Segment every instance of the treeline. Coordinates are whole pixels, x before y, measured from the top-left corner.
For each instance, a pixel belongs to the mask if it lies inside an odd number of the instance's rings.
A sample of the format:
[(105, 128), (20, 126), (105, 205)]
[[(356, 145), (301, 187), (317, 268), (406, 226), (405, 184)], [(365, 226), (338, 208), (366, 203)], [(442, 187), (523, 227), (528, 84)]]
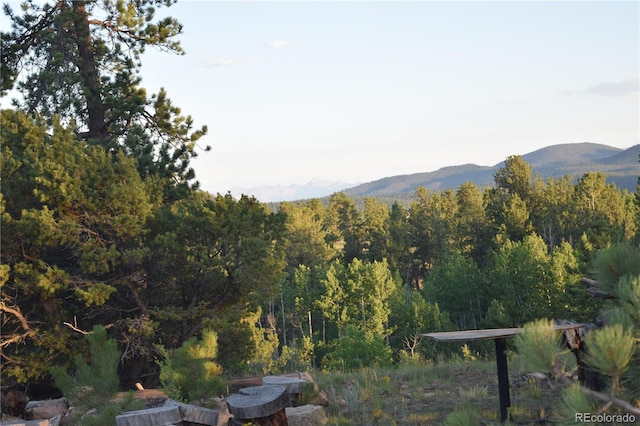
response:
[(285, 257), (287, 264), (279, 296), (263, 309), (271, 319), (270, 338), (288, 346), (314, 343), (316, 366), (350, 367), (382, 360), (370, 357), (362, 342), (369, 342), (385, 360), (436, 354), (432, 345), (419, 339), (421, 333), (445, 330), (519, 326), (536, 318), (561, 318), (593, 322), (600, 308), (598, 301), (588, 295), (579, 279), (590, 274), (590, 262), (601, 249), (622, 243), (638, 246), (638, 197), (607, 183), (602, 173), (585, 174), (575, 183), (571, 176), (543, 181), (520, 156), (507, 157), (504, 167), (496, 172), (494, 188), (482, 190), (469, 181), (455, 191), (431, 192), (418, 187), (412, 200), (405, 208), (397, 203), (389, 206), (369, 197), (359, 210), (352, 199), (341, 193), (333, 194), (325, 207), (319, 200), (282, 204), (279, 213), (286, 215)]
[(440, 349), (420, 339), (421, 332), (521, 325), (540, 317), (593, 321), (600, 307), (578, 281), (589, 272), (590, 261), (599, 250), (622, 242), (638, 246), (639, 197), (606, 183), (602, 173), (586, 174), (574, 184), (571, 176), (542, 182), (520, 156), (509, 157), (495, 176), (495, 188), (482, 190), (467, 182), (454, 191), (431, 192), (419, 187), (408, 207), (366, 199), (362, 210), (344, 193), (333, 194), (326, 206), (318, 199), (282, 204), (276, 213), (252, 197), (213, 196), (198, 189), (169, 185), (154, 174), (145, 174), (136, 158), (98, 146), (85, 147), (71, 129), (55, 122), (51, 127), (18, 111), (2, 111), (2, 349), (3, 373), (21, 380), (46, 376), (51, 366), (63, 364), (84, 348), (81, 333), (100, 323), (121, 344), (123, 384), (155, 379), (162, 350), (176, 347), (205, 330), (214, 330), (218, 338), (218, 361), (229, 371), (261, 372), (307, 368), (350, 368), (373, 364), (389, 364), (403, 358), (434, 357)]

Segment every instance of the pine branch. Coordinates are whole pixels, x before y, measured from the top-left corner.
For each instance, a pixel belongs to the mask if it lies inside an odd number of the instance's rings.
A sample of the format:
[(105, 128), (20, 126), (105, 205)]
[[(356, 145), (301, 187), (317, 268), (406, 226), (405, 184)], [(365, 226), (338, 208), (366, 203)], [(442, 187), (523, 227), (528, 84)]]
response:
[[(640, 408), (637, 407), (628, 402), (615, 397), (613, 394), (609, 395), (590, 389), (581, 385), (578, 385), (578, 389), (586, 395), (598, 400), (606, 403), (603, 410), (614, 404), (632, 414), (640, 415)], [(574, 385), (575, 383), (563, 370), (559, 359), (552, 368), (553, 375), (561, 380), (566, 385)]]

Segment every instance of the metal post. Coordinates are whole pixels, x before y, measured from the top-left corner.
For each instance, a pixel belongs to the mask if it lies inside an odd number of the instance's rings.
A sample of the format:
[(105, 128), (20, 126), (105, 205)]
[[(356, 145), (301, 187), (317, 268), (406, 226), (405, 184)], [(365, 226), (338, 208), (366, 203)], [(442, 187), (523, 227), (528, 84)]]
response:
[(507, 358), (505, 353), (506, 347), (506, 341), (504, 337), (495, 339), (497, 372), (498, 376), (498, 383), (500, 407), (500, 418), (501, 422), (505, 422), (507, 419), (510, 402), (509, 384)]

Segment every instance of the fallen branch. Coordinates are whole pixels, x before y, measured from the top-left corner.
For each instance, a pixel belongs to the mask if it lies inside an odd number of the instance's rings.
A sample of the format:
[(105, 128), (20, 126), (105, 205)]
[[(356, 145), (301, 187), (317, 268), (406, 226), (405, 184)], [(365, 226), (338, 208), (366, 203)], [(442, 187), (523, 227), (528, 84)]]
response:
[(605, 291), (600, 288), (600, 283), (595, 280), (583, 277), (580, 282), (586, 286), (588, 291), (592, 297), (612, 298), (615, 297), (611, 295)]

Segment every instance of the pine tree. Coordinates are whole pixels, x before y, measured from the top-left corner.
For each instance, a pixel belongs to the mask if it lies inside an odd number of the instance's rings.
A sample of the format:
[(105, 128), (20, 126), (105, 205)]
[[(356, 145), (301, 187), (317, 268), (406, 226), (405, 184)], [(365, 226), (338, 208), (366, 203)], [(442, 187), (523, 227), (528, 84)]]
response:
[(3, 10), (12, 22), (12, 31), (2, 33), (2, 53), (1, 57), (2, 95), (15, 88), (22, 100), (13, 100), (16, 106), (29, 115), (39, 114), (48, 119), (58, 115), (64, 123), (74, 123), (81, 140), (112, 150), (121, 148), (138, 159), (144, 174), (155, 173), (173, 181), (173, 186), (186, 187), (195, 176), (189, 165), (190, 159), (197, 155), (196, 141), (207, 132), (206, 126), (194, 131), (192, 117), (181, 115), (181, 109), (172, 104), (163, 88), (157, 94), (149, 95), (140, 85), (141, 54), (148, 48), (152, 47), (179, 54), (184, 53), (176, 39), (183, 27), (172, 17), (154, 21), (156, 7), (171, 6), (176, 0), (61, 0), (41, 3), (30, 0), (23, 3), (21, 14), (17, 14), (6, 4)]
[(585, 341), (587, 352), (585, 360), (589, 367), (607, 378), (607, 390), (602, 392), (588, 388), (573, 381), (565, 358), (567, 350), (561, 348), (558, 334), (553, 331), (553, 323), (546, 320), (538, 320), (525, 326), (523, 333), (516, 337), (516, 345), (518, 352), (532, 368), (541, 371), (550, 371), (567, 385), (560, 411), (571, 419), (577, 413), (617, 413), (621, 410), (640, 417), (640, 384), (640, 250), (628, 244), (619, 244), (599, 253), (593, 263), (594, 272), (611, 298), (609, 304), (603, 313), (605, 320), (604, 327), (588, 332)]

